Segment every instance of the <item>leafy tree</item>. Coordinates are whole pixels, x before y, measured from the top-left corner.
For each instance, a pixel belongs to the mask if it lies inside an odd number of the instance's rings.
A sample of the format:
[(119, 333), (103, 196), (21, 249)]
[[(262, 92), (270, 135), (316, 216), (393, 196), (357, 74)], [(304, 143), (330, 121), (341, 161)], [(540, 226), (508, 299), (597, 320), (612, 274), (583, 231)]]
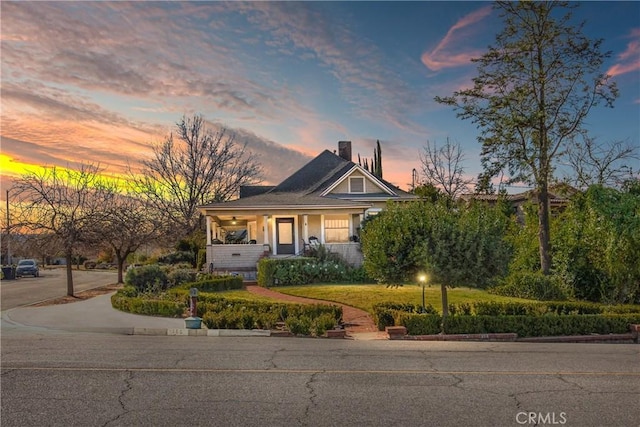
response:
[(442, 191), (438, 188), (432, 184), (424, 184), (418, 186), (414, 188), (413, 193), (421, 198), (429, 201), (434, 202), (444, 197), (446, 197)]
[(99, 175), (100, 169), (94, 165), (81, 165), (79, 170), (56, 168), (44, 168), (40, 171), (26, 173), (16, 181), (14, 188), (15, 197), (19, 211), (17, 215), (19, 226), (41, 236), (45, 241), (59, 245), (62, 249), (66, 260), (67, 284), (67, 295), (74, 296), (72, 268), (74, 256), (83, 245), (100, 243), (101, 234), (98, 226), (104, 218), (105, 201), (109, 201), (110, 195)]
[(432, 282), (441, 284), (443, 302), (443, 315), (447, 315), (447, 287), (463, 286), (485, 286), (495, 278), (504, 275), (510, 255), (510, 247), (503, 239), (510, 222), (501, 207), (493, 207), (478, 203), (467, 206), (452, 203), (446, 198), (434, 203), (423, 201), (406, 204), (389, 204), (387, 208), (366, 224), (362, 231), (362, 250), (365, 257), (364, 267), (368, 275), (380, 282), (390, 284), (411, 281), (421, 272), (426, 273)]
[(453, 199), (468, 191), (469, 185), (472, 181), (464, 176), (464, 157), (459, 143), (452, 143), (448, 137), (446, 143), (442, 146), (438, 147), (435, 141), (432, 145), (428, 140), (419, 155), (422, 168), (422, 173), (425, 183), (441, 188), (443, 192)]
[[(534, 186), (537, 192), (539, 225), (538, 235), (541, 271), (549, 275), (551, 264), (548, 186), (553, 176), (554, 162), (568, 142), (583, 131), (582, 125), (590, 110), (602, 101), (610, 107), (617, 96), (617, 86), (599, 70), (610, 52), (601, 52), (601, 40), (592, 41), (582, 33), (583, 25), (575, 26), (571, 24), (571, 9), (578, 5), (565, 2), (531, 1), (523, 2), (497, 1), (495, 6), (504, 22), (504, 27), (496, 36), (495, 46), (490, 46), (488, 52), (473, 61), (478, 65), (478, 75), (473, 80), (473, 87), (454, 92), (451, 97), (436, 97), (436, 101), (453, 106), (461, 119), (471, 119), (482, 130), (478, 141), (482, 143), (481, 158), (484, 170), (483, 175), (491, 177), (508, 168), (511, 182), (525, 182)], [(563, 8), (569, 11), (562, 16), (556, 17)]]
[(635, 195), (599, 185), (593, 185), (583, 194), (576, 195), (570, 206), (558, 219), (555, 223), (557, 237), (554, 242), (555, 271), (573, 286), (576, 297), (593, 301), (628, 303), (640, 303), (640, 197)]
[(209, 203), (229, 200), (238, 194), (240, 186), (259, 182), (261, 168), (254, 155), (246, 150), (246, 146), (238, 142), (233, 135), (222, 129), (215, 132), (208, 128), (203, 117), (198, 114), (190, 118), (183, 116), (176, 126), (177, 139), (172, 133), (162, 144), (153, 147), (153, 158), (141, 160), (141, 169), (138, 174), (131, 171), (131, 179), (138, 194), (163, 215), (168, 227), (167, 232), (176, 233), (178, 238), (188, 235), (201, 227), (201, 219), (197, 207)]

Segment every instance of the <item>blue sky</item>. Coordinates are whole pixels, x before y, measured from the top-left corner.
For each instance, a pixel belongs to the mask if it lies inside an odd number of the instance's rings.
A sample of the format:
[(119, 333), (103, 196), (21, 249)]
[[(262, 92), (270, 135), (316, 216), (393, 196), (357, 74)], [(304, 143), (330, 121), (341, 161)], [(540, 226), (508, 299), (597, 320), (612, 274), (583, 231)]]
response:
[[(354, 156), (372, 157), (376, 139), (382, 143), (385, 179), (407, 190), (413, 168), (420, 169), (419, 155), (427, 141), (443, 143), (447, 137), (463, 146), (466, 173), (474, 178), (480, 172), (478, 131), (472, 123), (458, 119), (452, 109), (435, 103), (433, 97), (451, 95), (455, 90), (468, 86), (476, 71), (469, 58), (480, 56), (492, 42), (501, 24), (490, 2), (475, 2), (5, 2), (1, 2), (2, 155), (2, 186), (28, 165), (74, 165), (80, 162), (96, 162), (115, 175), (150, 153), (150, 146), (164, 140), (182, 114), (200, 113), (213, 125), (223, 125), (260, 157), (266, 183), (277, 183), (325, 149), (337, 149), (338, 140), (352, 140)], [(591, 38), (604, 38), (603, 50), (613, 51), (603, 70), (615, 76), (621, 95), (612, 111), (600, 106), (587, 119), (590, 134), (602, 142), (625, 140), (631, 145), (640, 146), (640, 2), (585, 2), (574, 12), (576, 19), (587, 21), (584, 31)]]

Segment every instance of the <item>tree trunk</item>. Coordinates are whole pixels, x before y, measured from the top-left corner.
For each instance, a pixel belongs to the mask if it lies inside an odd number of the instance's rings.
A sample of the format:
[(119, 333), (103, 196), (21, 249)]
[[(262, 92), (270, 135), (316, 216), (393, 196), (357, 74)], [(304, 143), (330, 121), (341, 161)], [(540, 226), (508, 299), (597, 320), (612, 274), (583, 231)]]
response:
[(123, 280), (123, 266), (126, 259), (126, 255), (122, 257), (118, 251), (116, 251), (116, 258), (117, 262), (118, 274), (117, 283), (119, 284), (124, 283)]
[(74, 295), (74, 290), (72, 270), (73, 259), (72, 258), (72, 252), (68, 251), (65, 255), (66, 263), (67, 286), (67, 295), (73, 297)]
[(545, 275), (550, 274), (551, 266), (550, 235), (550, 220), (548, 187), (545, 182), (538, 188), (538, 210), (539, 228), (538, 233), (540, 258), (541, 272)]
[(442, 311), (443, 315), (442, 316), (441, 333), (445, 333), (445, 322), (448, 315), (448, 298), (446, 285), (442, 284), (441, 285), (441, 291)]

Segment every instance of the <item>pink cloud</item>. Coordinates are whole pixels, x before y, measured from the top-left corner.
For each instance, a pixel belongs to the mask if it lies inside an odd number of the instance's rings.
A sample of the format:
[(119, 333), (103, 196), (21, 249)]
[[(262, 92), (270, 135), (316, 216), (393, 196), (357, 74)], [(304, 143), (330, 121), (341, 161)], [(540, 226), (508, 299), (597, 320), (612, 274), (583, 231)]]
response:
[(437, 71), (446, 68), (468, 64), (472, 58), (480, 55), (479, 51), (475, 50), (455, 53), (451, 52), (459, 42), (468, 36), (468, 28), (481, 21), (486, 17), (491, 14), (492, 6), (486, 6), (478, 10), (463, 17), (451, 27), (445, 36), (431, 52), (424, 52), (421, 57), (423, 64), (433, 71)]
[(632, 39), (627, 45), (624, 51), (617, 55), (617, 58), (619, 62), (610, 67), (607, 71), (607, 75), (615, 76), (635, 71), (640, 69), (640, 27), (632, 30), (626, 38)]

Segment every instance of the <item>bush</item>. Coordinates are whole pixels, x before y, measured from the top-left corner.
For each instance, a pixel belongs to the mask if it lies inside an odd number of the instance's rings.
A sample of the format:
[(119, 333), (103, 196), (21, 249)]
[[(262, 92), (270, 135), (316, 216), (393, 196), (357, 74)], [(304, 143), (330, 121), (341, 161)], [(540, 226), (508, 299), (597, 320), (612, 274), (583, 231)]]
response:
[(399, 322), (397, 324), (405, 327), (410, 335), (432, 335), (440, 333), (441, 329), (442, 316), (435, 314), (422, 314), (418, 315), (406, 313), (402, 313), (398, 318)]
[(321, 336), (325, 334), (327, 330), (335, 329), (336, 323), (336, 319), (332, 314), (328, 313), (324, 313), (314, 319), (312, 323), (312, 331), (315, 336)]
[(159, 257), (158, 260), (159, 263), (175, 265), (176, 264), (185, 263), (192, 267), (195, 265), (194, 253), (190, 251), (179, 251), (171, 253)]
[(184, 312), (184, 305), (173, 301), (155, 299), (151, 299), (139, 297), (126, 297), (117, 293), (111, 297), (111, 301), (113, 308), (123, 311), (135, 314), (169, 317), (181, 317)]
[(117, 291), (116, 295), (117, 294), (124, 297), (134, 297), (138, 296), (138, 290), (133, 286), (127, 285)]
[(259, 286), (267, 287), (312, 284), (310, 283), (361, 282), (367, 278), (363, 268), (354, 268), (347, 265), (338, 255), (323, 250), (321, 258), (308, 257), (285, 259), (275, 259), (263, 258), (258, 263), (258, 271), (257, 280)]
[[(399, 320), (400, 313), (419, 313), (423, 310), (421, 305), (404, 303), (394, 303), (384, 302), (382, 303), (374, 304), (372, 317), (377, 326), (379, 331), (384, 331), (386, 326), (402, 325)], [(426, 314), (437, 314), (437, 310), (432, 305), (428, 304), (425, 308)]]
[(311, 333), (312, 319), (306, 316), (303, 316), (299, 318), (294, 317), (290, 317), (286, 319), (285, 324), (286, 328), (292, 333), (296, 335), (310, 335)]
[(167, 274), (168, 286), (171, 287), (175, 287), (180, 286), (186, 283), (194, 282), (196, 279), (196, 273), (193, 269), (187, 268), (177, 268), (172, 270)]
[(126, 285), (134, 286), (138, 291), (140, 293), (157, 293), (167, 288), (168, 280), (166, 273), (156, 264), (127, 269), (124, 281)]
[(570, 288), (564, 284), (560, 277), (551, 275), (545, 275), (540, 272), (533, 272), (522, 271), (509, 274), (500, 285), (489, 289), (488, 291), (495, 294), (512, 297), (541, 300), (567, 300), (572, 296)]
[(204, 278), (200, 275), (200, 281), (184, 283), (179, 288), (186, 289), (196, 288), (201, 292), (218, 292), (227, 290), (242, 289), (244, 285), (242, 276), (210, 276), (210, 278)]

